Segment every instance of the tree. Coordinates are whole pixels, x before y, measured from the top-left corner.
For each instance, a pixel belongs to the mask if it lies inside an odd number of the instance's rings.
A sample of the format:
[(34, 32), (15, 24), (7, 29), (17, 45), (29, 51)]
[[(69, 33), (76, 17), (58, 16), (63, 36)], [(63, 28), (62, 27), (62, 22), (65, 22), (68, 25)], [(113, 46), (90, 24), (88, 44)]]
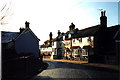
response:
[(1, 0), (0, 3), (0, 25), (3, 25), (8, 24), (7, 18), (11, 16), (12, 15), (14, 14), (11, 12), (11, 4), (12, 4), (11, 0)]

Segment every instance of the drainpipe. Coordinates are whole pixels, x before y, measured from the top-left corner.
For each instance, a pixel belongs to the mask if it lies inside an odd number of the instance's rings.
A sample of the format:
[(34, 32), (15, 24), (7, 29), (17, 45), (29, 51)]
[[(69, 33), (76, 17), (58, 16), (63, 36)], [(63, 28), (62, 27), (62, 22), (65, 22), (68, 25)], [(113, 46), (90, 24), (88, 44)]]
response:
[(72, 37), (70, 41), (71, 41), (70, 49), (71, 47), (71, 57), (72, 55), (72, 50), (73, 52), (72, 45)]

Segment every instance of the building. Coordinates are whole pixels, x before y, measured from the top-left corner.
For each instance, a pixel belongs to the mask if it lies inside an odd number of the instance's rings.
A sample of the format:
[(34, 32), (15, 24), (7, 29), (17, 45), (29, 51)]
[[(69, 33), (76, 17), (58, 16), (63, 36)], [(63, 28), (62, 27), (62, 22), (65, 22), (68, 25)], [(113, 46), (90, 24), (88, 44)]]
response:
[[(70, 59), (74, 59), (79, 58), (79, 60), (88, 60), (88, 62), (93, 63), (91, 62), (98, 63), (115, 64), (119, 64), (119, 56), (120, 48), (119, 50), (120, 44), (120, 29), (120, 25), (108, 26), (107, 25), (107, 20), (106, 11), (101, 11), (100, 22), (100, 24), (98, 25), (93, 26), (83, 29), (79, 30), (79, 29), (74, 27), (76, 26), (72, 23), (71, 24), (69, 27), (69, 30), (65, 33), (60, 33), (62, 32), (58, 31), (58, 36), (55, 38), (53, 40), (51, 36), (49, 43), (50, 45), (51, 43), (52, 55), (52, 60), (57, 54), (57, 58), (60, 55), (65, 58)], [(61, 45), (63, 46), (60, 46)]]
[(75, 26), (72, 22), (71, 25), (69, 27), (69, 31), (68, 31), (64, 34), (63, 41), (64, 45), (65, 43), (65, 53), (64, 55), (67, 59), (68, 55), (69, 55), (75, 58), (74, 56), (74, 54), (75, 56), (77, 51), (78, 55), (76, 56), (80, 56), (80, 60), (85, 60), (85, 59), (89, 61), (87, 62), (96, 62), (101, 63), (114, 64), (118, 64), (119, 58), (118, 59), (119, 55), (119, 49), (118, 47), (120, 46), (119, 42), (120, 38), (118, 36), (120, 35), (119, 33), (120, 29), (120, 25), (116, 25), (107, 27), (107, 18), (105, 14), (106, 13), (105, 11), (101, 11), (100, 22), (100, 24), (98, 25), (93, 26), (83, 29), (80, 30), (76, 28), (75, 30)]
[(79, 30), (75, 33), (72, 35), (74, 36), (70, 37), (76, 41), (76, 39), (81, 41), (80, 42), (79, 44), (82, 49), (82, 52), (84, 49), (85, 53), (89, 54), (88, 55), (88, 61), (91, 62), (103, 63), (112, 64), (118, 64), (118, 57), (119, 53), (117, 52), (119, 52), (118, 48), (119, 44), (119, 38), (116, 37), (120, 34), (119, 33), (120, 25), (118, 25), (107, 27), (107, 18), (105, 14), (105, 11), (101, 11), (100, 24), (101, 25), (98, 25), (86, 28), (86, 29)]
[(25, 28), (20, 28), (20, 32), (10, 32), (2, 31), (1, 35), (2, 41), (1, 39), (2, 45), (2, 56), (1, 54), (2, 61), (1, 59), (2, 63), (2, 69), (1, 71), (2, 75), (1, 75), (3, 80), (10, 79), (17, 79), (22, 78), (20, 79), (25, 79), (34, 74), (40, 70), (42, 69), (46, 69), (47, 65), (47, 64), (42, 61), (42, 56), (40, 55), (39, 44), (40, 39), (38, 39), (38, 38), (32, 31), (29, 26), (29, 22), (25, 22)]
[(100, 25), (96, 25), (96, 26), (89, 27), (81, 30), (79, 30), (75, 33), (74, 34), (72, 37), (74, 47), (75, 46), (80, 46), (81, 50), (81, 57), (80, 55), (81, 60), (83, 60), (94, 54), (94, 49), (95, 45), (93, 44), (97, 43), (95, 41), (95, 37), (97, 33), (101, 27)]
[[(58, 32), (58, 36), (54, 39), (53, 40), (53, 47), (52, 45), (53, 51), (53, 56), (55, 56), (55, 58), (61, 59), (62, 57), (63, 59), (64, 53), (64, 43), (61, 41), (63, 41), (63, 37), (64, 33), (61, 33), (59, 29)], [(54, 57), (52, 58), (54, 59)]]
[(78, 28), (75, 29), (75, 26), (72, 22), (71, 25), (69, 27), (69, 32), (68, 30), (65, 34), (64, 32), (63, 41), (62, 41), (64, 44), (64, 49), (65, 55), (64, 53), (64, 58), (69, 59), (71, 59), (80, 58), (81, 52), (81, 48), (79, 42), (75, 41), (77, 40), (72, 38), (72, 37), (78, 30)]
[(52, 53), (52, 47), (51, 40), (46, 40), (42, 46), (41, 44), (41, 54), (44, 56), (50, 56)]
[(29, 27), (29, 22), (26, 21), (25, 24), (25, 28), (20, 28), (20, 32), (10, 32), (2, 31), (2, 60), (5, 60), (11, 58), (9, 59), (18, 57), (22, 56), (20, 57), (25, 56), (23, 57), (27, 56), (25, 57), (29, 56), (33, 56), (37, 58), (41, 57), (40, 56), (39, 49), (39, 43), (40, 39), (38, 39), (38, 38), (32, 31)]
[(59, 59), (63, 57), (64, 53), (64, 45), (62, 41), (63, 39), (62, 40), (63, 36), (63, 35), (58, 29), (58, 36), (56, 38), (52, 38), (52, 32), (50, 32), (49, 37), (50, 39), (45, 41), (41, 48), (41, 53), (45, 55), (43, 56), (49, 56), (48, 59), (50, 57), (52, 59)]

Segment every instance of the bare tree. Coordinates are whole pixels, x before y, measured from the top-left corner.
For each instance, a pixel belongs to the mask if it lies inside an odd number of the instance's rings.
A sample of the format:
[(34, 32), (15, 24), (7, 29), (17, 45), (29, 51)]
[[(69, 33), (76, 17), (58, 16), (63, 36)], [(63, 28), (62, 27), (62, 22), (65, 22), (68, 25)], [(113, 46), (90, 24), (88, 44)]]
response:
[(0, 25), (3, 25), (8, 24), (7, 19), (5, 19), (9, 17), (14, 14), (11, 12), (11, 2), (12, 4), (11, 0), (0, 0)]

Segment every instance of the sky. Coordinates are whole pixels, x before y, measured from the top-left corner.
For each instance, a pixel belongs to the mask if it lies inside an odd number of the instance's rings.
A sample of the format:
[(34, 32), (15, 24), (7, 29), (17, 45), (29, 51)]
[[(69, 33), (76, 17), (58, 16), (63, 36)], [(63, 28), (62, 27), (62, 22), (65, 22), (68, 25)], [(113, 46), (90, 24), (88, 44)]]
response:
[(1, 4), (3, 5), (6, 3), (10, 4), (11, 2), (10, 8), (8, 13), (8, 17), (5, 18), (5, 22), (8, 23), (4, 25), (0, 25), (0, 30), (3, 31), (11, 31), (18, 32), (20, 27), (25, 27), (25, 21), (31, 22), (30, 23), (30, 27), (32, 30), (40, 40), (40, 45), (43, 44), (44, 41), (49, 39), (49, 33), (52, 32), (53, 34), (54, 39), (57, 35), (58, 30), (62, 31), (60, 32), (65, 32), (69, 30), (69, 26), (72, 22), (74, 23), (76, 28), (81, 29), (89, 27), (100, 24), (100, 13), (101, 15), (100, 9), (106, 10), (106, 14), (108, 21), (108, 26), (118, 25), (118, 1), (116, 0), (114, 0), (114, 2), (110, 0), (106, 1), (99, 1), (99, 2), (95, 0), (89, 1), (90, 2), (83, 0), (85, 1), (77, 0), (0, 0), (0, 6)]

